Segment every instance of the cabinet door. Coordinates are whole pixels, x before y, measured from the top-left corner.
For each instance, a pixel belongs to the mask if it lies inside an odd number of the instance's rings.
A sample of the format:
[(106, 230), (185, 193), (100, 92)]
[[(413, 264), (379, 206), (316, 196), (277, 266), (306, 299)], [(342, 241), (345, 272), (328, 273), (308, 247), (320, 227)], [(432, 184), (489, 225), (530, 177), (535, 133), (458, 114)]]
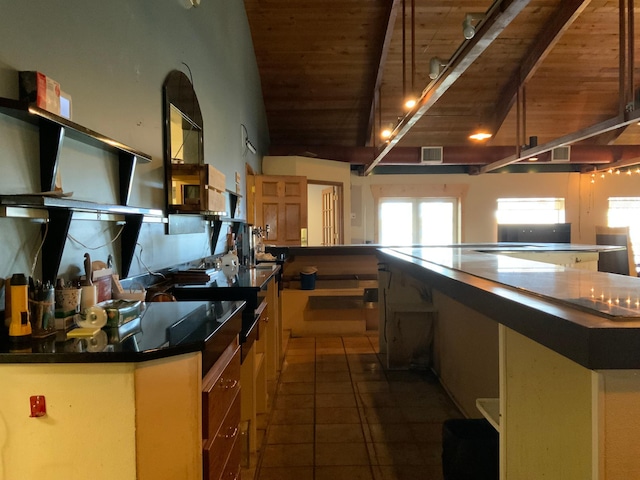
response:
[(256, 225), (262, 227), (269, 225), (269, 234), (265, 241), (267, 243), (281, 245), (301, 245), (306, 243), (307, 219), (307, 182), (306, 177), (292, 176), (265, 176), (261, 175), (255, 177)]

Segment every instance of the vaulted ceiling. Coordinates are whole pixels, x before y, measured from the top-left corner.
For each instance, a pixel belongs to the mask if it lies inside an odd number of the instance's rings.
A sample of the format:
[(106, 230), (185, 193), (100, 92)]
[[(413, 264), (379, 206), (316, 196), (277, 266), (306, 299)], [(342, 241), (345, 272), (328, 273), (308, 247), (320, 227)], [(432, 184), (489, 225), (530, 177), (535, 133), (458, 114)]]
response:
[[(395, 172), (456, 172), (478, 174), (504, 170), (581, 171), (640, 163), (640, 98), (638, 91), (640, 60), (636, 54), (634, 0), (376, 0), (244, 0), (260, 73), (271, 139), (269, 155), (301, 155), (348, 162), (362, 173)], [(470, 134), (481, 127), (493, 133), (493, 137), (480, 143), (468, 139)], [(471, 39), (463, 37), (463, 21), (468, 17), (476, 32)], [(419, 99), (411, 111), (403, 108), (403, 98), (412, 94)], [(384, 141), (378, 133), (387, 124), (393, 127), (392, 137)], [(443, 147), (428, 150), (431, 161), (422, 163), (422, 147)], [(569, 161), (550, 159), (568, 153)]]

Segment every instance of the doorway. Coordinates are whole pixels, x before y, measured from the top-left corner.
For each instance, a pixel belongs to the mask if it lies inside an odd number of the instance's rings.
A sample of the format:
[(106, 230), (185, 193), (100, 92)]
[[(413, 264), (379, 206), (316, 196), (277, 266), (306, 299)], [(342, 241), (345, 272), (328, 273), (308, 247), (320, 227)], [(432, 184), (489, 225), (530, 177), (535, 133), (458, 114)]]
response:
[(343, 230), (343, 224), (344, 220), (343, 211), (343, 184), (336, 182), (328, 182), (308, 180), (307, 184), (308, 206), (308, 234), (307, 238), (309, 246), (320, 246), (339, 245), (344, 243)]

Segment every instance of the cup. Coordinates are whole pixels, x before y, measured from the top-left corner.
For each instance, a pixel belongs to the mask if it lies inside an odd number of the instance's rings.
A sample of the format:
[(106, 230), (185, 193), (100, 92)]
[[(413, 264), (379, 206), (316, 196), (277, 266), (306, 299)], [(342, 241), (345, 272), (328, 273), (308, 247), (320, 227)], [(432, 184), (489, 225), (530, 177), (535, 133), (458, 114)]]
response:
[(55, 298), (56, 308), (67, 314), (72, 315), (80, 312), (81, 294), (81, 288), (72, 287), (70, 288), (59, 288), (55, 290)]

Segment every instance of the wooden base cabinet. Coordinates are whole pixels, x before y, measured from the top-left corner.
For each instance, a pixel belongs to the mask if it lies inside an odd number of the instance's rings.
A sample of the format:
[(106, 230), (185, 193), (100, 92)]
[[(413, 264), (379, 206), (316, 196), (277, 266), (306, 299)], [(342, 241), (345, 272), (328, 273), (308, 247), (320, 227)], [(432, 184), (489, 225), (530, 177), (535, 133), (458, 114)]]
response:
[(241, 447), (239, 426), (241, 413), (240, 378), (240, 351), (239, 342), (237, 337), (227, 348), (219, 359), (204, 377), (203, 382), (202, 398), (203, 466), (203, 479), (208, 480), (234, 480), (240, 478)]

